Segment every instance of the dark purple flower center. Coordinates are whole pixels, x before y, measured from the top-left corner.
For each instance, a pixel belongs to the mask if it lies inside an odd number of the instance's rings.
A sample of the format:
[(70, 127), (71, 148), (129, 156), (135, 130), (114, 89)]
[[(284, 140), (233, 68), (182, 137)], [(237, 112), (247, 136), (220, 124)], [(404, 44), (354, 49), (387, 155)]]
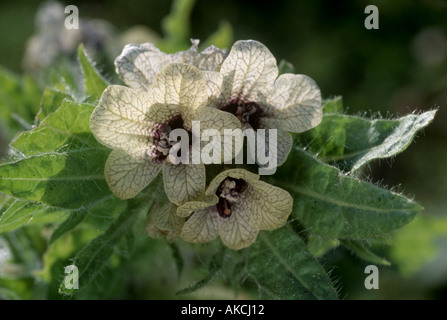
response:
[[(182, 129), (186, 130), (184, 127), (184, 123), (183, 119), (181, 115), (177, 115), (168, 122), (164, 124), (159, 124), (153, 134), (153, 144), (154, 148), (152, 152), (153, 152), (153, 157), (157, 162), (161, 162), (165, 160), (168, 156), (171, 148), (176, 142), (170, 142), (170, 134), (173, 130), (178, 129)], [(191, 137), (191, 132), (187, 130), (187, 131)], [(191, 139), (188, 140), (191, 146)], [(180, 150), (177, 152), (181, 152), (181, 148)]]
[(236, 179), (229, 177), (222, 181), (217, 190), (216, 194), (219, 198), (219, 202), (217, 203), (216, 208), (220, 217), (225, 218), (229, 218), (232, 213), (232, 205), (241, 201), (240, 197), (242, 193), (246, 190), (247, 184), (245, 180), (241, 179)]
[(221, 110), (231, 113), (237, 117), (242, 123), (247, 123), (255, 130), (259, 129), (260, 125), (260, 119), (264, 116), (264, 112), (262, 108), (255, 102), (245, 102), (237, 100), (233, 100), (226, 105), (220, 107)]

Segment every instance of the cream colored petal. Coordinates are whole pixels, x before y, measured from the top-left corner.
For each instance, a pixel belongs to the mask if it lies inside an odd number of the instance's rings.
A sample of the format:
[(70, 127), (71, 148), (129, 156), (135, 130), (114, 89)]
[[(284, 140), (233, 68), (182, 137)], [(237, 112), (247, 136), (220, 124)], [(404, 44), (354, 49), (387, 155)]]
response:
[(271, 127), (276, 128), (280, 128), (290, 132), (302, 132), (312, 128), (319, 124), (322, 118), (321, 92), (314, 80), (304, 75), (282, 74), (276, 81), (271, 93), (267, 99), (267, 105), (264, 109), (268, 116), (262, 120)]
[(121, 86), (114, 85), (108, 87), (103, 93), (98, 105), (93, 112), (90, 121), (90, 128), (96, 139), (102, 144), (113, 149), (122, 149), (131, 152), (144, 151), (150, 146), (149, 136), (152, 125), (148, 120), (146, 114), (151, 103), (149, 98), (145, 92)]
[(153, 82), (156, 73), (173, 60), (170, 56), (162, 52), (151, 43), (139, 44), (129, 44), (125, 46), (120, 56), (116, 57), (115, 64), (116, 72), (125, 83), (130, 87), (143, 90), (147, 90), (148, 86)]
[(258, 180), (248, 185), (246, 191), (244, 192), (245, 198), (240, 202), (239, 207), (241, 211), (250, 213), (251, 220), (255, 227), (260, 230), (273, 230), (282, 227), (286, 222), (292, 210), (293, 203), (293, 199), (288, 192), (280, 188), (271, 185), (265, 182)]
[(192, 46), (187, 50), (185, 51), (176, 52), (176, 53), (170, 55), (171, 61), (171, 63), (184, 63), (193, 65), (197, 67), (195, 63), (199, 55), (198, 50), (198, 46), (200, 42), (199, 40), (195, 39), (191, 39)]
[(148, 233), (148, 235), (155, 238), (166, 237), (167, 241), (171, 242), (175, 241), (180, 234), (185, 221), (185, 219), (180, 217), (176, 215), (176, 211), (177, 207), (173, 203), (168, 202), (163, 206), (159, 209), (152, 210), (149, 214), (146, 230)]
[(214, 206), (206, 208), (200, 209), (194, 212), (194, 213), (185, 223), (180, 234), (181, 238), (186, 241), (196, 243), (202, 243), (209, 242), (217, 238), (219, 234), (218, 229), (218, 221), (220, 218)]
[(168, 242), (172, 242), (176, 240), (180, 233), (185, 222), (185, 219), (177, 216), (176, 213), (176, 206), (170, 203), (170, 210), (165, 212), (159, 212), (157, 220), (157, 227), (161, 230), (166, 234), (166, 238)]
[(171, 62), (185, 63), (193, 65), (201, 70), (206, 71), (215, 71), (219, 69), (224, 59), (225, 55), (223, 51), (219, 49), (214, 46), (211, 46), (199, 53), (198, 50), (198, 46), (200, 41), (196, 39), (191, 39), (192, 46), (186, 51), (179, 52), (169, 56), (173, 57)]
[(225, 53), (221, 50), (213, 46), (211, 46), (199, 53), (198, 48), (199, 40), (191, 40), (192, 45), (187, 51), (183, 51), (172, 54), (167, 54), (161, 51), (151, 43), (135, 44), (129, 44), (125, 46), (120, 56), (115, 61), (116, 72), (125, 83), (129, 86), (138, 89), (147, 90), (148, 86), (153, 83), (155, 75), (164, 67), (170, 63), (185, 63), (193, 65), (197, 67), (201, 70), (214, 71), (218, 70), (224, 59)]
[(228, 247), (232, 249), (237, 250), (247, 247), (253, 243), (256, 239), (257, 235), (259, 231), (254, 225), (250, 216), (251, 212), (247, 211), (242, 207), (238, 207), (236, 204), (232, 208), (233, 212), (229, 218), (221, 218), (220, 216), (218, 220), (219, 224), (219, 234), (223, 243)]
[(219, 70), (221, 65), (225, 58), (225, 52), (216, 47), (212, 45), (201, 52), (196, 60), (194, 65), (198, 67), (200, 70), (209, 71), (214, 71)]
[[(209, 133), (218, 132), (220, 137), (221, 143), (220, 149), (222, 157), (221, 158), (221, 163), (231, 160), (239, 150), (235, 150), (235, 139), (229, 134), (226, 140), (225, 137), (225, 133), (229, 133), (229, 130), (241, 129), (241, 123), (237, 117), (229, 113), (213, 108), (202, 108), (195, 116), (195, 120), (200, 122), (201, 138), (206, 141), (201, 141), (201, 150), (203, 150), (204, 146), (210, 143), (211, 140), (215, 139), (213, 134), (207, 134), (208, 129), (215, 129), (208, 132)], [(239, 131), (233, 131), (236, 133)]]
[(244, 169), (229, 169), (222, 172), (215, 177), (210, 183), (205, 193), (207, 196), (215, 194), (220, 184), (225, 178), (230, 177), (234, 178), (235, 179), (242, 179), (250, 183), (254, 182), (258, 180), (259, 180), (259, 176)]
[(211, 71), (202, 71), (203, 76), (207, 87), (208, 96), (209, 100), (208, 101), (207, 106), (216, 108), (222, 104), (223, 104), (224, 99), (222, 91), (223, 77), (222, 73)]
[(150, 108), (147, 114), (147, 117), (152, 123), (157, 124), (165, 124), (172, 120), (173, 119), (178, 116), (181, 116), (181, 109), (176, 105), (169, 105), (158, 103), (154, 103)]
[(163, 205), (164, 206), (159, 207), (159, 206), (154, 207), (150, 210), (147, 218), (145, 230), (151, 238), (161, 238), (166, 236), (166, 232), (165, 232), (158, 227), (157, 221), (159, 220), (159, 216), (162, 215), (169, 215), (171, 210), (175, 209), (175, 205), (169, 202), (168, 202)]
[(191, 65), (179, 63), (172, 63), (163, 68), (155, 77), (155, 85), (149, 89), (150, 95), (154, 98), (155, 102), (168, 105), (177, 105), (184, 110), (185, 113), (194, 111), (204, 106), (208, 99), (207, 90), (203, 76), (200, 71), (200, 70)]
[(277, 166), (279, 166), (283, 164), (287, 159), (291, 149), (293, 145), (293, 139), (291, 135), (287, 132), (283, 130), (279, 129), (277, 131), (278, 144), (277, 142)]
[(234, 129), (241, 128), (241, 124), (238, 118), (232, 114), (227, 112), (222, 111), (214, 108), (204, 108), (197, 112), (195, 116), (197, 121), (200, 121), (200, 129), (202, 130), (211, 129), (215, 129), (223, 135), (225, 129)]
[(200, 201), (193, 201), (187, 202), (177, 208), (177, 210), (176, 214), (180, 217), (186, 217), (190, 216), (193, 212), (199, 209), (215, 206), (219, 201), (218, 197), (215, 195), (211, 195), (206, 197)]
[[(276, 129), (277, 136), (276, 141), (270, 142), (269, 134), (271, 129), (274, 129), (266, 126), (262, 126), (262, 129), (266, 129), (265, 133), (265, 137), (264, 141), (266, 149), (266, 152), (270, 152), (271, 148), (273, 153), (276, 147), (276, 165), (279, 166), (283, 164), (287, 159), (291, 149), (293, 145), (293, 139), (289, 132), (285, 131), (281, 129)], [(262, 140), (262, 135), (260, 137)]]
[(148, 159), (141, 158), (139, 159), (121, 150), (112, 151), (107, 160), (105, 166), (105, 178), (112, 192), (118, 197), (122, 199), (129, 199), (134, 197), (141, 191), (157, 176), (161, 169), (161, 166)]
[[(158, 228), (157, 223), (157, 212), (150, 212), (147, 219), (146, 224), (145, 230), (151, 238), (162, 238), (166, 236), (165, 232)], [(160, 210), (164, 209), (162, 208), (163, 209), (158, 209)]]
[(193, 165), (195, 164), (180, 164), (176, 165), (165, 163), (163, 167), (163, 179), (165, 192), (170, 201), (178, 205), (181, 205), (186, 202), (191, 201), (198, 200), (202, 198), (204, 194), (206, 179), (205, 166), (201, 164)]
[(278, 69), (275, 57), (271, 53), (262, 43), (252, 40), (245, 41), (237, 41), (233, 46), (228, 56), (222, 64), (220, 71), (224, 77), (223, 89), (225, 97), (227, 101), (234, 99), (241, 98), (242, 100), (255, 101), (259, 101), (259, 93), (267, 94), (271, 88), (278, 75)]

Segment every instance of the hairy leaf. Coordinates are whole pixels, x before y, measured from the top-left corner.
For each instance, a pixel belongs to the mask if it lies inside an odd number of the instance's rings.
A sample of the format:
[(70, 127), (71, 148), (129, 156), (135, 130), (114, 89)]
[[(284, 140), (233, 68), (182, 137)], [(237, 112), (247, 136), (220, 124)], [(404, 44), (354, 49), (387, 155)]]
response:
[(378, 256), (358, 241), (344, 240), (340, 242), (346, 247), (351, 250), (351, 252), (355, 254), (359, 257), (371, 263), (376, 264), (388, 266), (392, 265), (390, 263), (390, 262), (385, 259)]
[(88, 211), (84, 209), (80, 210), (76, 210), (72, 211), (65, 221), (58, 226), (53, 232), (50, 238), (49, 243), (50, 245), (64, 234), (70, 231), (71, 230), (84, 220), (85, 216), (87, 215)]
[(362, 166), (375, 159), (381, 159), (391, 157), (405, 150), (411, 142), (417, 132), (427, 126), (434, 118), (436, 111), (434, 110), (423, 113), (419, 115), (411, 114), (401, 118), (393, 120), (389, 120), (381, 119), (371, 120), (355, 116), (351, 116), (340, 114), (325, 114), (320, 125), (308, 131), (297, 136), (299, 144), (319, 156), (323, 161), (336, 164), (346, 171), (354, 172), (360, 169)]
[(40, 109), (37, 115), (37, 124), (39, 124), (46, 116), (55, 111), (61, 105), (64, 100), (68, 100), (69, 101), (74, 99), (70, 94), (51, 88), (46, 88), (43, 92), (40, 105)]
[(309, 252), (313, 255), (318, 258), (323, 256), (324, 255), (329, 251), (338, 247), (340, 243), (341, 242), (337, 239), (325, 238), (314, 234), (310, 234), (308, 238), (307, 244)]
[(34, 225), (58, 222), (65, 219), (69, 211), (67, 210), (48, 206), (38, 203), (26, 201), (11, 197), (6, 195), (0, 194), (0, 233), (8, 232), (26, 225)]
[(110, 151), (97, 143), (90, 131), (88, 125), (93, 106), (86, 104), (78, 104), (65, 101), (58, 110), (48, 116), (39, 127), (29, 132), (23, 132), (11, 145), (23, 155), (17, 160), (0, 166), (0, 191), (23, 200), (36, 201), (52, 206), (73, 209), (80, 208), (111, 194), (104, 177), (104, 164)]
[[(60, 283), (67, 274), (65, 274), (65, 267), (73, 264), (73, 258), (79, 250), (80, 250), (90, 242), (101, 234), (101, 231), (86, 224), (82, 224), (73, 230), (64, 234), (48, 248), (43, 257), (43, 264), (40, 270), (35, 271), (34, 274), (39, 280), (43, 280), (48, 286), (48, 299), (60, 299), (60, 295), (58, 292)], [(79, 286), (83, 286), (81, 282)]]
[[(73, 265), (77, 266), (79, 273), (79, 290), (85, 288), (100, 273), (102, 268), (113, 253), (115, 247), (126, 234), (131, 231), (133, 223), (136, 221), (137, 215), (140, 211), (136, 200), (133, 206), (130, 207), (128, 211), (121, 213), (117, 220), (101, 235), (93, 240), (77, 253), (73, 260)], [(67, 288), (64, 281), (62, 281), (59, 291), (60, 293), (70, 295), (76, 293), (76, 289)]]
[(73, 62), (71, 58), (67, 56), (59, 56), (52, 66), (45, 71), (44, 79), (47, 86), (48, 87), (61, 92), (65, 92), (73, 97), (82, 98), (82, 89), (84, 85), (85, 79), (79, 76), (80, 71), (81, 72), (80, 68), (75, 68), (79, 66), (74, 66)]
[(92, 64), (85, 51), (85, 50), (81, 44), (78, 49), (78, 56), (84, 77), (85, 92), (84, 93), (86, 97), (88, 102), (97, 102), (101, 96), (103, 92), (109, 84), (95, 68)]
[(376, 186), (370, 183), (345, 175), (336, 168), (320, 162), (307, 152), (298, 147), (293, 147), (288, 161), (277, 170), (277, 185), (289, 191), (294, 198), (294, 207), (292, 215), (299, 220), (310, 234), (316, 234), (327, 238), (362, 239), (374, 238), (388, 233), (403, 226), (412, 220), (423, 209), (419, 205), (403, 196)]
[(25, 76), (21, 78), (6, 70), (0, 67), (0, 128), (3, 134), (7, 135), (7, 138), (11, 138), (20, 131), (26, 129), (30, 129), (39, 106), (39, 101), (41, 92), (36, 83), (30, 78)]
[(170, 242), (172, 243), (168, 243), (172, 253), (172, 257), (175, 263), (177, 270), (177, 276), (180, 277), (184, 267), (184, 262), (180, 252), (180, 250), (178, 246), (175, 242)]
[(301, 238), (293, 232), (288, 225), (280, 229), (270, 232), (264, 231), (259, 234), (259, 238), (249, 250), (247, 261), (247, 269), (248, 277), (255, 282), (259, 290), (260, 298), (277, 299), (337, 299), (337, 293), (332, 283), (325, 270), (307, 250), (307, 246)]
[(322, 101), (323, 113), (339, 113), (343, 111), (343, 106), (342, 97), (340, 96), (338, 96), (331, 99), (326, 99)]
[(49, 242), (50, 245), (65, 233), (70, 231), (86, 219), (86, 222), (98, 229), (104, 224), (105, 224), (110, 220), (115, 219), (117, 214), (118, 214), (125, 210), (127, 206), (127, 202), (119, 199), (113, 195), (109, 195), (78, 210), (71, 210), (70, 214), (64, 222), (57, 226), (51, 235)]
[(221, 250), (221, 251), (215, 254), (212, 258), (209, 264), (207, 269), (207, 273), (202, 279), (187, 287), (176, 292), (176, 295), (182, 295), (194, 292), (200, 289), (205, 286), (215, 277), (222, 267), (223, 258), (224, 250)]

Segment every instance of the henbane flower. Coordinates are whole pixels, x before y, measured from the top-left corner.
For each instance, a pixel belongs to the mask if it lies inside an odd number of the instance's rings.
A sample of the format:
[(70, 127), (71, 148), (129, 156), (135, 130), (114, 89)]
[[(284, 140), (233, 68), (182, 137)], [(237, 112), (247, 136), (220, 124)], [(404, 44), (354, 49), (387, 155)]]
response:
[(178, 52), (174, 54), (167, 54), (161, 51), (151, 43), (137, 44), (129, 44), (125, 46), (120, 56), (116, 58), (115, 63), (117, 73), (124, 82), (129, 86), (138, 89), (147, 90), (148, 86), (153, 82), (155, 75), (164, 67), (170, 63), (184, 63), (193, 65), (202, 70), (214, 71), (218, 70), (225, 57), (225, 53), (214, 46), (210, 46), (201, 52), (198, 51), (199, 40), (191, 40), (192, 44), (191, 48), (186, 51)]
[(113, 193), (123, 199), (133, 198), (151, 182), (162, 169), (165, 191), (170, 201), (176, 204), (201, 198), (205, 190), (205, 168), (203, 164), (192, 164), (188, 163), (171, 164), (169, 156), (173, 143), (169, 137), (172, 130), (182, 129), (190, 135), (192, 120), (200, 121), (201, 130), (212, 128), (219, 130), (241, 128), (238, 119), (231, 114), (207, 107), (208, 97), (205, 82), (200, 71), (191, 65), (174, 63), (163, 68), (154, 78), (154, 84), (145, 91), (117, 85), (109, 86), (104, 92), (90, 119), (90, 127), (97, 140), (104, 145), (113, 149), (105, 165), (105, 174), (106, 180)]
[(204, 75), (207, 81), (213, 105), (221, 110), (229, 112), (238, 117), (244, 128), (263, 129), (277, 129), (278, 145), (277, 164), (282, 164), (286, 159), (292, 145), (292, 138), (288, 132), (302, 132), (312, 128), (319, 124), (322, 118), (321, 93), (315, 81), (305, 75), (283, 74), (278, 77), (279, 72), (275, 58), (265, 46), (259, 42), (252, 40), (236, 42), (222, 64), (219, 72), (205, 71)]
[(177, 209), (177, 215), (181, 217), (187, 217), (191, 215), (184, 225), (180, 234), (181, 238), (189, 242), (202, 243), (211, 241), (220, 236), (223, 243), (230, 248), (237, 250), (249, 246), (255, 241), (259, 230), (273, 230), (279, 228), (285, 224), (292, 210), (293, 200), (290, 194), (284, 190), (259, 180), (259, 176), (243, 169), (230, 169), (219, 174), (211, 181), (206, 191), (206, 198), (201, 201), (197, 201), (185, 203)]

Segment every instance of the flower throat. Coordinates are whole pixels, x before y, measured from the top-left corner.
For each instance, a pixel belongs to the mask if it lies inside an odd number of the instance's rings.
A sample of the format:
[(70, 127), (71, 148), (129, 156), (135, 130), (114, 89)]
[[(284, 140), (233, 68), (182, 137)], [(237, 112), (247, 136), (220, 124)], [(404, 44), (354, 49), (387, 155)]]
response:
[(247, 184), (244, 179), (236, 179), (228, 177), (220, 184), (217, 190), (216, 194), (219, 198), (219, 201), (216, 206), (219, 215), (223, 218), (229, 218), (232, 213), (232, 205), (241, 202), (240, 195), (245, 191)]
[(260, 122), (260, 118), (264, 115), (264, 111), (257, 103), (253, 102), (248, 102), (236, 101), (232, 100), (229, 104), (219, 108), (222, 110), (231, 113), (237, 117), (243, 124), (246, 123), (248, 124), (255, 130), (259, 129)]
[[(153, 135), (154, 139), (154, 147), (155, 147), (153, 151), (155, 159), (160, 162), (166, 159), (168, 157), (171, 147), (177, 142), (171, 143), (170, 138), (170, 134), (173, 130), (178, 129), (184, 129), (184, 122), (181, 116), (179, 115), (174, 117), (168, 122), (166, 124), (162, 124), (158, 125)], [(187, 133), (191, 135), (190, 131)]]

